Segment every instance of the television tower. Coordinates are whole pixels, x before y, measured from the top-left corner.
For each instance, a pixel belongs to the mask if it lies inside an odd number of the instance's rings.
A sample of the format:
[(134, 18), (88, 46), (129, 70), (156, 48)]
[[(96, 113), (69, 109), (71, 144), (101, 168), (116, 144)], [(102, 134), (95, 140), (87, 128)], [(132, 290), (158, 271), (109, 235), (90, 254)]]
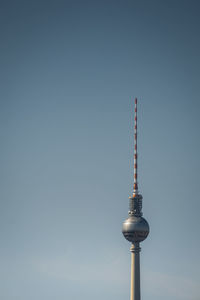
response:
[(133, 195), (129, 199), (129, 213), (128, 211), (129, 217), (123, 222), (122, 232), (124, 236), (128, 241), (132, 243), (130, 250), (131, 252), (131, 283), (130, 296), (130, 300), (140, 300), (140, 250), (141, 250), (140, 246), (140, 242), (146, 239), (149, 233), (149, 227), (148, 223), (142, 216), (142, 195), (138, 192), (137, 171), (137, 160), (138, 156), (137, 149), (137, 98), (135, 98), (135, 106), (134, 129), (134, 176)]

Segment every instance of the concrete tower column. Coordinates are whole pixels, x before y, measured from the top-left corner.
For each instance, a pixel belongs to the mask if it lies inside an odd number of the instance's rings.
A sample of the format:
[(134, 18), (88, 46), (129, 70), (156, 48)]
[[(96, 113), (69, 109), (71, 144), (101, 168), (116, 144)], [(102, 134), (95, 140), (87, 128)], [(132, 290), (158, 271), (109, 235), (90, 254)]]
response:
[(130, 296), (130, 300), (140, 300), (140, 252), (141, 248), (139, 247), (139, 243), (133, 243), (130, 249), (131, 253), (131, 281)]

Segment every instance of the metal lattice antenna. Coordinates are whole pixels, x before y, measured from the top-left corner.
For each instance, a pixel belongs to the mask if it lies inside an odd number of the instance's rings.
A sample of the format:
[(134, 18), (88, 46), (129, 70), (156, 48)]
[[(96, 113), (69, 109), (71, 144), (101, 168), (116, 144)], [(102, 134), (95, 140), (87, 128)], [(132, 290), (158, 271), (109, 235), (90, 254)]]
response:
[(135, 106), (134, 113), (135, 111), (134, 120), (134, 180), (133, 191), (133, 195), (137, 195), (138, 194), (138, 190), (137, 175), (137, 98), (135, 98)]

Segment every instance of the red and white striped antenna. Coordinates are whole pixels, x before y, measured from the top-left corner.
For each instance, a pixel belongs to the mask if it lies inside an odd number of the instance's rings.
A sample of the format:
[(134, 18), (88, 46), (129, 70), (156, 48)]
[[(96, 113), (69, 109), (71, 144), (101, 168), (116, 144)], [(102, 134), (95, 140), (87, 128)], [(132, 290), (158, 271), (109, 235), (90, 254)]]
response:
[(135, 98), (135, 102), (134, 115), (134, 180), (133, 191), (133, 195), (137, 195), (138, 194), (138, 190), (137, 173), (137, 98)]

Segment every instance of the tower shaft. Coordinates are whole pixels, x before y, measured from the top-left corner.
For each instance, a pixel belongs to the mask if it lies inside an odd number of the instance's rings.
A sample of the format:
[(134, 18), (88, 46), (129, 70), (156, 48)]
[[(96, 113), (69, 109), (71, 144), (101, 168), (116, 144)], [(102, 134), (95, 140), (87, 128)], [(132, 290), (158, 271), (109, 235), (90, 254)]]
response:
[(130, 249), (131, 253), (131, 278), (130, 295), (130, 300), (138, 300), (142, 299), (140, 297), (140, 250), (139, 243), (135, 243), (134, 245), (133, 243)]

